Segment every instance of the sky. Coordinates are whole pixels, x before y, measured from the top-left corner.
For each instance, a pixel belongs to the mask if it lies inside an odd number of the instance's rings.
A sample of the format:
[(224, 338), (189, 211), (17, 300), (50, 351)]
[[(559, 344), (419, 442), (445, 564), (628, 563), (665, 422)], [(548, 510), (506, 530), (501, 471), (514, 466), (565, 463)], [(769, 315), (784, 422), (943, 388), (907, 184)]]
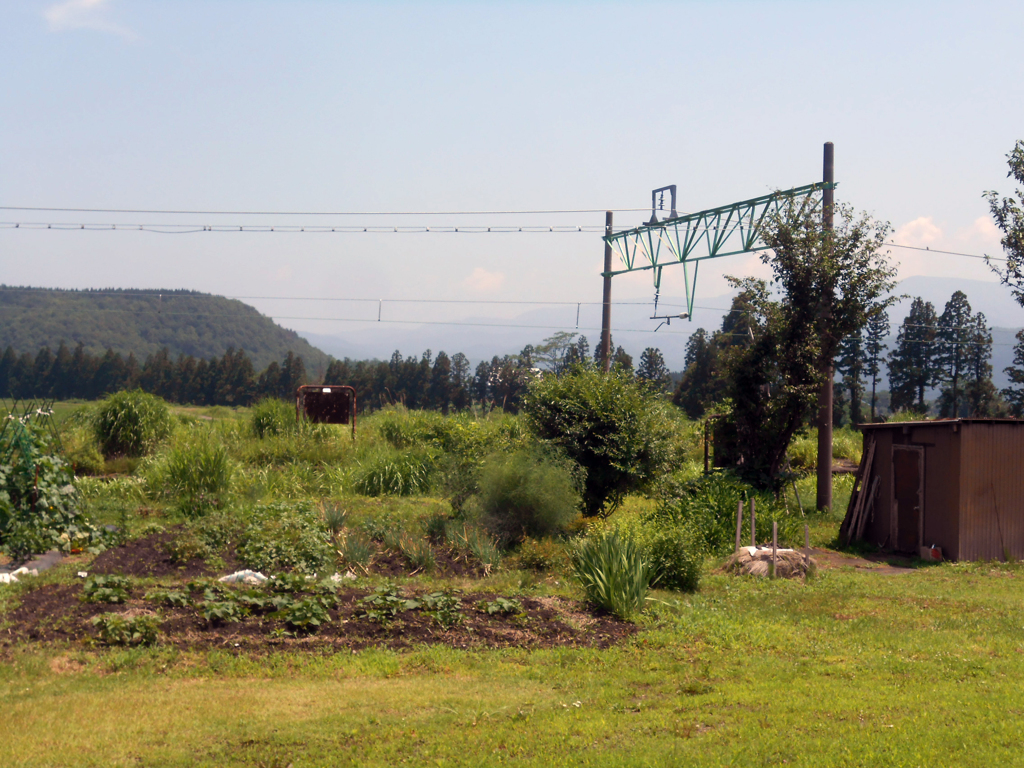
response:
[[(0, 229), (0, 283), (68, 288), (186, 288), (243, 298), (290, 328), (356, 340), (377, 330), (352, 319), (412, 321), (390, 331), (423, 330), (414, 323), (478, 320), (513, 322), (538, 305), (494, 302), (563, 302), (565, 328), (572, 331), (577, 303), (600, 302), (603, 210), (614, 209), (616, 230), (643, 222), (653, 187), (678, 184), (680, 211), (695, 211), (821, 180), (823, 142), (835, 143), (837, 200), (891, 225), (895, 243), (977, 254), (1001, 253), (983, 191), (1013, 192), (1005, 156), (1024, 135), (1024, 4), (1017, 2), (588, 2), (142, 2), (134, 0), (2, 1), (0, 12), (0, 206), (197, 211), (188, 215), (0, 210), (1, 222), (264, 226), (579, 226), (587, 231), (564, 233), (251, 233)], [(981, 260), (893, 248), (901, 278), (921, 275), (991, 282), (992, 296), (1005, 291)], [(746, 254), (703, 264), (697, 301), (727, 293), (724, 274), (768, 276), (758, 257)], [(615, 277), (613, 299), (648, 303), (653, 297), (650, 272)], [(665, 269), (662, 296), (682, 294), (682, 271)], [(443, 349), (449, 327), (437, 324), (415, 339)], [(655, 342), (653, 321), (635, 337)], [(678, 323), (660, 333), (690, 333)]]

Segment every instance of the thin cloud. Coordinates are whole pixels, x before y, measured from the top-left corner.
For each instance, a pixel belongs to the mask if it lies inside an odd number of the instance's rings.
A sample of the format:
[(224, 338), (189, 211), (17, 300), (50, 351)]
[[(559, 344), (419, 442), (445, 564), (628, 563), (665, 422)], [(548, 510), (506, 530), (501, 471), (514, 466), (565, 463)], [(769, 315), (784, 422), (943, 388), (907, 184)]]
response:
[(473, 291), (481, 293), (486, 293), (496, 291), (503, 285), (505, 278), (505, 274), (498, 272), (490, 272), (482, 268), (478, 267), (473, 270), (472, 274), (462, 281), (463, 286)]
[(108, 0), (67, 0), (51, 6), (44, 11), (44, 16), (51, 31), (56, 32), (79, 29), (87, 29), (115, 35), (129, 41), (134, 41), (139, 38), (132, 30), (122, 25), (109, 21), (107, 17), (110, 5)]
[(918, 247), (929, 247), (937, 244), (943, 238), (943, 231), (934, 222), (933, 217), (919, 217), (897, 228), (892, 236), (893, 242)]

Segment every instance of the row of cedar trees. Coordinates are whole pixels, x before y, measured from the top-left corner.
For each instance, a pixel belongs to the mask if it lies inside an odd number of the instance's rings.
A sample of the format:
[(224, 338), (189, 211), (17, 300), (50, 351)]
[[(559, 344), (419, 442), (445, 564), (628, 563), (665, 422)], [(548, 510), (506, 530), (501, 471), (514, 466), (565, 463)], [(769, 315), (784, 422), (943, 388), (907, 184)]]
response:
[[(1007, 416), (1024, 417), (1024, 330), (1018, 332), (1013, 366), (1006, 369), (1012, 385), (998, 392), (991, 380), (992, 335), (983, 312), (974, 314), (964, 292), (954, 292), (940, 316), (931, 303), (916, 297), (898, 331), (893, 349), (887, 353), (891, 326), (886, 311), (876, 313), (865, 328), (855, 336), (843, 340), (835, 367), (842, 380), (836, 383), (836, 424), (844, 423), (846, 406), (853, 424), (880, 419), (877, 394), (883, 364), (888, 374), (890, 412), (909, 411), (925, 415), (933, 406), (941, 417), (986, 417)], [(673, 400), (692, 417), (699, 418), (720, 398), (725, 386), (721, 380), (721, 354), (731, 346), (749, 343), (743, 295), (736, 298), (721, 330), (710, 335), (701, 328), (688, 340), (682, 379)], [(925, 395), (935, 388), (940, 389), (936, 403), (928, 403)]]
[[(174, 360), (166, 349), (149, 356), (140, 366), (133, 354), (126, 357), (109, 349), (101, 356), (90, 355), (81, 345), (72, 350), (62, 343), (55, 354), (46, 346), (34, 354), (18, 354), (9, 347), (0, 359), (0, 398), (96, 399), (120, 390), (139, 388), (172, 402), (199, 405), (249, 405), (265, 397), (292, 398), (298, 386), (311, 381), (301, 357), (289, 352), (281, 363), (272, 363), (258, 375), (244, 350), (228, 349), (222, 357), (205, 360), (183, 355)], [(587, 339), (580, 337), (541, 362), (534, 359), (534, 348), (530, 345), (518, 355), (508, 355), (479, 363), (473, 372), (466, 355), (439, 352), (435, 359), (429, 349), (419, 357), (404, 357), (397, 350), (388, 361), (333, 360), (322, 377), (314, 377), (326, 383), (351, 385), (356, 389), (360, 410), (373, 409), (398, 402), (410, 408), (457, 410), (484, 403), (515, 411), (526, 386), (536, 375), (536, 364), (559, 370), (590, 359)], [(651, 347), (644, 352), (635, 375), (663, 391), (671, 380), (660, 351)], [(632, 358), (619, 347), (613, 358), (615, 365), (632, 370)]]

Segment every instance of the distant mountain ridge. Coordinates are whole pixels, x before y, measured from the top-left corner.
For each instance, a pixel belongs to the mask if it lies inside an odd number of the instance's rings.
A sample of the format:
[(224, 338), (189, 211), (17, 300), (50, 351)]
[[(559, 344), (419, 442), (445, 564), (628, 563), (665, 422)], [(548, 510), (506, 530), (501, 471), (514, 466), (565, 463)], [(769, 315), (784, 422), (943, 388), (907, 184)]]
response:
[(90, 354), (102, 355), (108, 347), (124, 355), (133, 354), (140, 361), (166, 347), (172, 356), (187, 355), (203, 359), (222, 356), (229, 348), (244, 349), (258, 372), (273, 362), (279, 362), (291, 351), (302, 358), (307, 370), (312, 374), (326, 369), (328, 356), (294, 331), (281, 327), (252, 307), (240, 301), (189, 290), (92, 289), (70, 290), (0, 285), (0, 353), (9, 346), (19, 353), (36, 351), (46, 346), (55, 351), (61, 342), (72, 348), (81, 343)]

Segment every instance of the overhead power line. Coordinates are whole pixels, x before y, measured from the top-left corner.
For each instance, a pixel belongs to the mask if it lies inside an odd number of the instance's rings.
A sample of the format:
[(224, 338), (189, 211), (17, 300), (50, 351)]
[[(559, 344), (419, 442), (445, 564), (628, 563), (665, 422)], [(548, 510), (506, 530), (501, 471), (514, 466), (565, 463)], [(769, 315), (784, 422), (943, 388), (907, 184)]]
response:
[[(9, 221), (0, 223), (0, 229), (26, 229), (30, 230), (146, 232), (160, 234), (192, 234), (206, 232), (229, 233), (263, 233), (408, 234), (501, 234), (524, 233), (605, 233), (605, 227), (601, 225), (496, 224), (486, 225), (315, 225), (164, 223), (102, 223), (70, 222)], [(885, 246), (897, 248), (990, 261), (1006, 262), (1007, 258), (938, 249), (888, 242)], [(183, 211), (178, 212), (87, 209), (25, 209), (0, 206), (0, 210), (31, 210), (136, 213), (204, 213)], [(494, 214), (585, 213), (596, 212), (587, 210), (571, 211), (448, 212), (444, 215), (474, 215), (490, 213)], [(208, 212), (214, 214), (256, 215), (261, 212)], [(388, 215), (383, 212), (366, 212), (359, 214), (354, 212), (335, 215)], [(395, 213), (389, 215), (441, 215), (442, 212), (413, 214)], [(645, 209), (619, 209), (624, 210), (649, 210)], [(315, 213), (308, 215), (329, 215)]]
[(422, 216), (444, 215), (448, 216), (463, 215), (527, 215), (605, 213), (610, 210), (614, 212), (645, 212), (650, 208), (549, 209), (493, 210), (439, 211), (277, 211), (211, 210), (141, 209), (37, 207), (24, 206), (0, 206), (0, 210), (52, 212), (139, 214), (156, 215), (207, 215), (312, 216)]

